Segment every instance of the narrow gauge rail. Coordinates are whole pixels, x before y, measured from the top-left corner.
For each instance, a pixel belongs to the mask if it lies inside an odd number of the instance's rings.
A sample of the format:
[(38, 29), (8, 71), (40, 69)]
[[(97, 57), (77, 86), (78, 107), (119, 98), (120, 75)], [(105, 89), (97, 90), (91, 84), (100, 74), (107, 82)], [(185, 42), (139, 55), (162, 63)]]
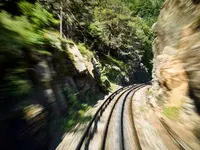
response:
[[(80, 150), (82, 148), (83, 144), (90, 132), (90, 130), (93, 124), (99, 117), (107, 107), (114, 98), (120, 93), (120, 94), (114, 103), (114, 104), (111, 109), (108, 119), (106, 123), (106, 126), (104, 132), (104, 136), (102, 142), (102, 148), (100, 149), (105, 149), (105, 145), (107, 136), (108, 128), (109, 124), (113, 111), (114, 110), (117, 103), (125, 93), (125, 97), (123, 99), (123, 105), (125, 104), (126, 99), (131, 92), (133, 92), (133, 96), (136, 91), (145, 86), (147, 85), (145, 84), (140, 84), (138, 85), (133, 85), (121, 88), (116, 91), (110, 95), (98, 109), (94, 115), (92, 119), (89, 123), (80, 140), (76, 148), (76, 150)], [(123, 133), (123, 132), (120, 133), (122, 134), (121, 137), (122, 149), (124, 149), (124, 141), (122, 137), (124, 136)], [(123, 121), (121, 121), (121, 126), (123, 126)], [(135, 143), (139, 143), (138, 141)], [(123, 111), (122, 109), (122, 113), (123, 113)], [(125, 106), (121, 106), (123, 107), (122, 108)], [(120, 115), (122, 116), (124, 115)], [(124, 117), (120, 117), (122, 118)], [(139, 146), (140, 148), (140, 145)]]
[[(118, 132), (120, 132), (119, 135), (120, 135), (119, 137), (120, 141), (119, 139), (119, 145), (120, 149), (125, 150), (125, 146), (124, 142), (125, 140), (124, 131), (123, 126), (124, 128), (124, 121), (123, 117), (124, 113), (124, 106), (128, 96), (129, 96), (132, 91), (132, 95), (131, 98), (132, 98), (136, 91), (137, 91), (143, 87), (147, 85), (145, 84), (138, 84), (140, 85), (136, 85), (122, 92), (118, 98), (115, 102), (113, 106), (109, 115), (109, 117), (106, 124), (106, 128), (105, 128), (103, 140), (102, 145), (102, 150), (105, 150), (106, 148), (106, 144), (107, 138), (109, 127), (111, 120), (111, 118), (113, 114), (114, 108), (115, 110), (116, 105), (123, 95), (124, 95), (124, 96), (121, 109), (120, 120), (120, 128), (122, 130)], [(141, 148), (138, 138), (138, 137), (136, 132), (134, 132), (135, 135), (133, 136), (136, 136), (136, 141), (138, 149), (142, 149)], [(134, 122), (132, 122), (133, 126), (134, 129), (135, 127)], [(130, 114), (131, 116), (133, 115), (131, 114)]]
[(99, 114), (102, 113), (113, 99), (114, 97), (122, 91), (126, 89), (129, 89), (133, 87), (135, 85), (130, 85), (132, 86), (123, 87), (119, 89), (110, 95), (98, 109), (94, 115), (92, 119), (89, 123), (80, 140), (76, 148), (76, 150), (80, 150), (84, 142), (84, 141), (88, 135), (91, 127), (92, 125), (98, 117)]
[[(124, 134), (124, 128), (127, 123), (127, 121), (124, 117), (125, 107), (126, 105), (126, 111), (131, 119), (130, 120), (132, 126), (134, 139), (134, 142), (136, 146), (135, 148), (138, 150), (142, 150), (135, 126), (133, 112), (132, 102), (132, 98), (137, 91), (147, 85), (151, 84), (151, 82), (147, 82), (149, 83), (133, 85), (121, 88), (116, 91), (109, 96), (98, 109), (89, 123), (80, 140), (76, 148), (76, 150), (80, 150), (82, 148), (83, 144), (88, 136), (89, 136), (90, 131), (93, 124), (101, 115), (105, 110), (109, 104), (113, 101), (114, 103), (112, 106), (110, 111), (108, 115), (108, 119), (106, 120), (104, 132), (102, 141), (101, 145), (101, 149), (103, 150), (107, 149), (111, 149), (111, 147), (107, 148), (106, 145), (108, 138), (108, 134), (109, 128), (113, 114), (113, 112), (116, 108), (116, 106), (119, 101), (121, 102), (120, 111), (120, 122), (118, 122), (119, 126), (119, 131), (117, 131), (118, 136), (119, 140), (118, 147), (121, 150), (125, 150), (129, 149), (126, 144), (125, 143), (125, 139), (129, 138), (125, 132)], [(188, 149), (189, 150), (192, 149), (182, 141), (167, 125), (162, 119), (159, 119), (162, 124), (166, 130), (172, 138), (179, 146), (180, 149), (184, 150)], [(131, 98), (128, 104), (127, 99), (130, 95)], [(114, 100), (112, 99), (116, 98), (115, 102)], [(117, 99), (116, 97), (116, 96), (118, 95)]]
[[(137, 146), (136, 149), (138, 150), (142, 150), (137, 133), (135, 126), (134, 117), (133, 113), (132, 100), (134, 95), (137, 91), (147, 85), (145, 84), (141, 84), (141, 85), (137, 87), (137, 88), (132, 91), (128, 92), (128, 93), (125, 97), (123, 101), (122, 107), (121, 120), (121, 136), (120, 136), (122, 139), (122, 149), (125, 150), (126, 148), (125, 144), (126, 134), (125, 135), (124, 130), (125, 132), (124, 127), (127, 121), (124, 117), (125, 105), (129, 105), (126, 107), (129, 109), (128, 114), (130, 115), (131, 121), (130, 119), (132, 127), (134, 131), (133, 132), (135, 142)], [(130, 98), (130, 103), (127, 103), (127, 99), (128, 95), (132, 92), (131, 99)]]

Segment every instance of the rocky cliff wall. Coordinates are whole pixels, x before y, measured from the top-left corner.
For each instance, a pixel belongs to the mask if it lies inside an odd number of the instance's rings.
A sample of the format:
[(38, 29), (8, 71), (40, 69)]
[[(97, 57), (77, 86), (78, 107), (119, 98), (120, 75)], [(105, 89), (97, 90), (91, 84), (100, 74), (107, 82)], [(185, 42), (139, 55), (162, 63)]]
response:
[[(195, 135), (197, 130), (193, 129), (200, 125), (198, 125), (199, 121), (198, 114), (200, 111), (200, 43), (200, 6), (199, 1), (189, 0), (166, 0), (162, 8), (157, 22), (152, 27), (156, 37), (153, 43), (154, 62), (153, 71), (153, 85), (152, 90), (153, 96), (152, 103), (160, 107), (164, 115), (170, 117), (169, 114), (178, 121), (183, 122), (183, 124), (188, 123), (190, 127), (185, 129), (192, 131)], [(172, 110), (179, 110), (175, 111)]]
[[(199, 78), (200, 74), (200, 64), (199, 60), (200, 52), (200, 43), (199, 39), (200, 35), (199, 29), (200, 25), (200, 5), (196, 1), (188, 0), (166, 0), (161, 11), (159, 16), (158, 21), (153, 27), (156, 37), (153, 43), (154, 59), (154, 68), (153, 70), (154, 86), (156, 93), (157, 98), (162, 91), (171, 91), (168, 93), (177, 93), (179, 90), (179, 95), (190, 97), (194, 100), (198, 111), (199, 105), (200, 93), (200, 89), (199, 85), (200, 81)], [(181, 102), (185, 97), (179, 97), (179, 102)]]

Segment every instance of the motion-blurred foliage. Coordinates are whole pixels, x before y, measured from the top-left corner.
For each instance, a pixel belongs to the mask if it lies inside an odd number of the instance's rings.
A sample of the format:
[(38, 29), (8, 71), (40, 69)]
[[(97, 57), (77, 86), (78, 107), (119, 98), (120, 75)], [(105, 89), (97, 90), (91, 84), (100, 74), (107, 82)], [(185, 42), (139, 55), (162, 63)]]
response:
[(20, 15), (11, 14), (5, 11), (1, 11), (0, 16), (0, 37), (1, 75), (1, 97), (5, 100), (1, 103), (9, 103), (13, 100), (20, 99), (29, 93), (31, 88), (33, 85), (31, 80), (28, 75), (28, 70), (32, 70), (31, 65), (34, 65), (37, 61), (39, 55), (50, 55), (49, 46), (54, 46), (51, 43), (51, 38), (45, 35), (51, 35), (50, 33), (52, 32), (58, 23), (56, 19), (38, 3), (34, 4), (23, 1), (18, 3), (18, 7), (20, 12)]
[[(1, 35), (5, 35), (1, 37), (1, 46), (5, 46), (4, 47), (0, 49), (6, 51), (6, 48), (10, 49), (10, 51), (14, 51), (19, 50), (17, 51), (22, 51), (22, 47), (27, 47), (34, 50), (35, 49), (39, 46), (44, 45), (46, 41), (45, 40), (44, 34), (47, 32), (48, 33), (47, 29), (58, 23), (58, 21), (54, 19), (52, 15), (45, 10), (38, 4), (31, 4), (27, 2), (23, 2), (19, 3), (19, 8), (20, 6), (23, 15), (19, 16), (12, 16), (4, 11), (0, 14)], [(20, 53), (16, 53), (17, 55)]]
[[(44, 57), (54, 56), (58, 63), (63, 63), (64, 57), (72, 58), (67, 52), (66, 43), (79, 43), (79, 49), (89, 60), (93, 57), (98, 55), (104, 71), (105, 72), (103, 76), (109, 76), (111, 80), (118, 74), (116, 68), (120, 68), (119, 72), (123, 72), (122, 78), (125, 78), (133, 70), (130, 66), (130, 62), (127, 62), (125, 55), (127, 56), (131, 54), (125, 53), (124, 50), (137, 53), (140, 57), (150, 73), (152, 66), (151, 61), (152, 57), (151, 44), (153, 37), (150, 27), (156, 19), (163, 0), (151, 1), (153, 0), (122, 0), (94, 1), (90, 0), (86, 1), (62, 0), (37, 1), (33, 0), (28, 2), (19, 0), (15, 1), (9, 0), (7, 1), (2, 1), (0, 7), (2, 10), (0, 14), (0, 36), (1, 68), (2, 72), (1, 77), (1, 95), (7, 99), (11, 99), (12, 95), (18, 93), (18, 95), (28, 93), (29, 89), (38, 82), (31, 71), (37, 62)], [(68, 38), (74, 39), (72, 41), (62, 38), (57, 31), (59, 25), (60, 7), (62, 8), (63, 22), (63, 34)], [(66, 69), (64, 65), (57, 66), (57, 71), (60, 75), (64, 75), (63, 72), (69, 72), (73, 69), (71, 68)], [(58, 54), (54, 55), (55, 51), (60, 51), (63, 53)], [(20, 73), (14, 73), (19, 69), (24, 71)], [(129, 63), (129, 67), (125, 65)]]
[[(35, 73), (35, 65), (42, 60), (53, 60), (54, 71), (60, 76), (71, 76), (74, 68), (67, 64), (73, 63), (73, 57), (67, 52), (68, 44), (73, 45), (78, 42), (78, 47), (83, 56), (87, 58), (87, 61), (92, 61), (92, 58), (96, 57), (99, 63), (100, 69), (100, 74), (98, 78), (97, 84), (106, 91), (110, 85), (109, 81), (121, 84), (122, 79), (128, 81), (128, 77), (132, 75), (133, 69), (137, 62), (132, 55), (136, 54), (140, 57), (150, 74), (152, 66), (151, 61), (152, 57), (151, 44), (153, 37), (150, 27), (155, 21), (163, 0), (151, 1), (153, 0), (109, 0), (105, 1), (99, 0), (95, 1), (91, 0), (84, 1), (68, 0), (50, 0), (46, 1), (38, 0), (15, 0), (5, 0), (0, 3), (0, 66), (1, 70), (0, 81), (1, 81), (0, 96), (3, 100), (1, 106), (6, 109), (5, 105), (9, 107), (10, 103), (15, 103), (27, 96), (31, 90), (39, 85), (46, 87), (51, 85), (50, 81), (41, 81)], [(58, 33), (59, 25), (59, 21), (62, 16), (62, 33)], [(73, 97), (65, 97), (75, 101)]]

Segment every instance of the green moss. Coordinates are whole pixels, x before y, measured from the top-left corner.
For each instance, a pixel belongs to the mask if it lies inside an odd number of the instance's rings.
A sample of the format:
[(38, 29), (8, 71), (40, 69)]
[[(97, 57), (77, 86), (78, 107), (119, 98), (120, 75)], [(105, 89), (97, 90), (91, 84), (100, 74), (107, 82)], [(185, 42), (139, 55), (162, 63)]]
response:
[(39, 55), (51, 56), (53, 55), (49, 52), (45, 50), (37, 50), (37, 53), (41, 54)]
[(165, 107), (164, 110), (164, 115), (169, 118), (175, 120), (179, 118), (180, 107)]
[(61, 41), (67, 44), (75, 45), (76, 44), (72, 41), (74, 40), (68, 39), (66, 39), (62, 38)]
[(94, 56), (93, 52), (86, 48), (86, 47), (84, 43), (79, 43), (78, 46), (78, 48), (82, 55), (90, 60), (93, 56), (94, 58)]
[(66, 51), (66, 54), (67, 56), (71, 61), (73, 64), (75, 62), (73, 54), (68, 51)]
[(153, 93), (151, 89), (149, 89), (148, 92), (149, 95), (153, 95), (151, 94)]
[(113, 92), (116, 91), (119, 87), (120, 86), (115, 83), (111, 81), (110, 80), (110, 85), (111, 85), (109, 89), (112, 93)]

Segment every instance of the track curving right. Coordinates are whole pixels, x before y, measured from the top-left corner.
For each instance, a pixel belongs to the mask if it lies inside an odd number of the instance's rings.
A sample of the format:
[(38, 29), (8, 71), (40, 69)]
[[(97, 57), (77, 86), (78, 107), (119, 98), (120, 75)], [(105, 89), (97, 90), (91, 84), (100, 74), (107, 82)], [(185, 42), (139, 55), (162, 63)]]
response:
[(94, 115), (92, 119), (89, 123), (80, 140), (76, 148), (76, 150), (80, 150), (84, 144), (84, 142), (86, 142), (88, 136), (89, 136), (91, 128), (92, 128), (92, 126), (95, 122), (95, 121), (99, 119), (99, 115), (100, 117), (101, 115), (110, 103), (115, 97), (118, 94), (124, 90), (126, 91), (127, 90), (132, 88), (133, 86), (132, 84), (131, 86), (123, 87), (119, 89), (110, 95), (99, 108)]
[[(140, 84), (142, 85), (137, 85), (121, 93), (118, 98), (115, 102), (110, 112), (109, 117), (107, 121), (106, 125), (102, 142), (102, 150), (108, 149), (109, 150), (113, 149), (118, 150), (125, 150), (125, 146), (124, 141), (125, 143), (124, 128), (124, 108), (125, 104), (129, 104), (125, 102), (128, 98), (128, 96), (131, 101), (130, 96), (132, 97), (136, 91), (145, 86), (147, 85), (143, 84)], [(135, 136), (135, 133), (129, 129), (129, 135), (131, 135)], [(135, 147), (140, 147), (139, 143), (138, 145), (135, 144)], [(129, 122), (129, 125), (133, 125), (133, 122)], [(132, 113), (131, 112), (128, 116), (132, 115)], [(127, 142), (127, 137), (126, 140)], [(136, 143), (138, 142), (134, 142)], [(135, 138), (134, 139), (135, 141)]]
[[(137, 135), (136, 131), (134, 129), (134, 124), (133, 117), (131, 111), (131, 101), (133, 96), (136, 91), (145, 86), (147, 85), (145, 84), (136, 84), (138, 85), (133, 85), (121, 88), (109, 96), (103, 103), (96, 112), (88, 125), (81, 138), (76, 148), (76, 150), (84, 149), (87, 150), (99, 149), (104, 150), (114, 150), (112, 149), (119, 150), (131, 149), (134, 147), (139, 150), (141, 149), (141, 148)], [(135, 145), (131, 144), (135, 142)]]
[(127, 94), (125, 98), (124, 99), (122, 107), (121, 120), (121, 129), (122, 145), (122, 149), (125, 150), (135, 149), (138, 150), (142, 150), (138, 136), (135, 126), (134, 118), (133, 113), (132, 101), (133, 99), (134, 94), (140, 89), (146, 86), (146, 84), (141, 84), (141, 85), (132, 91), (131, 91), (129, 95)]

